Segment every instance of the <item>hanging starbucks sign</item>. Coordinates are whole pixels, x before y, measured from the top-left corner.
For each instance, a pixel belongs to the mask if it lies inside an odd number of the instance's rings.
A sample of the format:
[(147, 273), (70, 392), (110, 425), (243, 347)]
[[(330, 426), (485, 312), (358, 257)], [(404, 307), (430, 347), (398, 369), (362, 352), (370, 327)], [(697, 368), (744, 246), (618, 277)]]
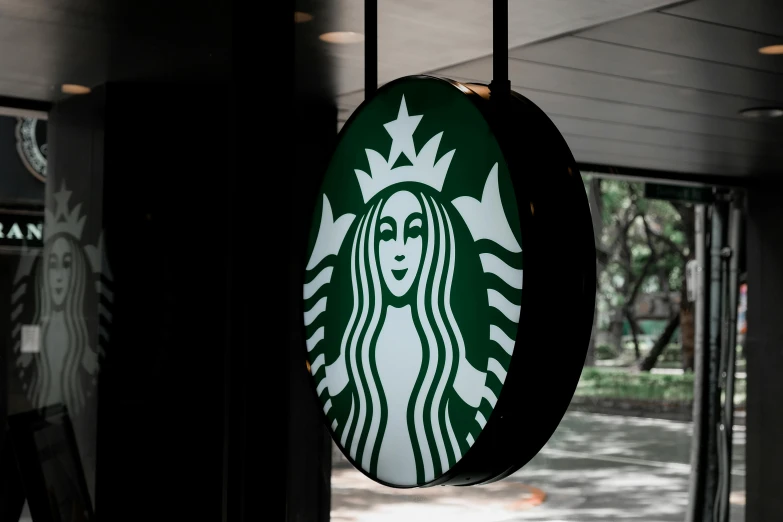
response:
[(518, 469), (538, 452), (557, 426), (573, 394), (584, 360), (592, 323), (595, 289), (595, 262), (591, 220), (582, 181), (568, 147), (550, 120), (531, 102), (515, 94), (500, 104), (485, 87), (418, 75), (389, 83), (355, 111), (344, 127), (319, 193), (305, 257), (303, 308), (307, 366), (331, 435), (352, 464), (372, 479), (392, 487), (419, 487), (439, 484), (472, 485), (498, 480)]

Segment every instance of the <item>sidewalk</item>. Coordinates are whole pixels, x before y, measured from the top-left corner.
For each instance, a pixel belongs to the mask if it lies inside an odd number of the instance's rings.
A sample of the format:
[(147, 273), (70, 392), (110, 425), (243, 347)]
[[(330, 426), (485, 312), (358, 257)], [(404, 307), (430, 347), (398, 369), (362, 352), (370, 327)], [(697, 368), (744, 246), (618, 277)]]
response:
[[(332, 521), (337, 522), (492, 522), (510, 521), (583, 522), (629, 521), (648, 522), (683, 522), (687, 506), (691, 423), (663, 420), (569, 412), (548, 444), (531, 462), (507, 479), (491, 485), (459, 488), (445, 486), (422, 489), (399, 490), (378, 485), (346, 464), (336, 463), (332, 474)], [(744, 429), (737, 427), (734, 456), (732, 522), (744, 522)]]

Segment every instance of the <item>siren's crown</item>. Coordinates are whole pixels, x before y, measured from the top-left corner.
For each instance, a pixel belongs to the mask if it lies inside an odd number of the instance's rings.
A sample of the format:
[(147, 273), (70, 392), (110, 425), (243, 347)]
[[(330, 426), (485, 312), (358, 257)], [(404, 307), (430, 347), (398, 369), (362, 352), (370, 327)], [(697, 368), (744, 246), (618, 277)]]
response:
[[(409, 116), (404, 96), (403, 95), (397, 119), (383, 125), (392, 138), (392, 144), (388, 160), (376, 151), (371, 149), (365, 149), (369, 163), (370, 174), (358, 169), (355, 170), (365, 204), (381, 191), (395, 184), (406, 182), (415, 182), (425, 184), (440, 192), (455, 150), (451, 150), (435, 162), (436, 157), (443, 132), (437, 134), (431, 138), (417, 154), (413, 142), (413, 134), (423, 115)], [(402, 152), (410, 160), (411, 164), (392, 168)]]
[(44, 241), (58, 234), (67, 234), (72, 236), (77, 240), (81, 240), (82, 232), (84, 227), (86, 216), (81, 216), (81, 204), (77, 204), (73, 209), (69, 209), (69, 202), (72, 192), (66, 189), (64, 182), (60, 191), (54, 194), (55, 205), (54, 212), (48, 209), (45, 210), (44, 235)]

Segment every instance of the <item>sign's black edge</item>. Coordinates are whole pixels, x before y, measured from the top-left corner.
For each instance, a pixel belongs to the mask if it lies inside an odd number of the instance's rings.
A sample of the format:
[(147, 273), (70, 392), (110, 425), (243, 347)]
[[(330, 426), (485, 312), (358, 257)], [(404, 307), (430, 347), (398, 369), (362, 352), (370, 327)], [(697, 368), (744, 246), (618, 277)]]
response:
[[(465, 486), (491, 483), (506, 477), (519, 469), (537, 454), (557, 428), (573, 396), (586, 354), (595, 308), (595, 292), (596, 280), (593, 232), (586, 195), (577, 165), (562, 135), (545, 113), (527, 98), (512, 92), (512, 99), (494, 103), (488, 86), (483, 84), (462, 84), (468, 88), (481, 93), (480, 109), (499, 143), (514, 187), (521, 226), (526, 284), (523, 289), (520, 321), (514, 350), (504, 385), (486, 425), (476, 438), (475, 443), (457, 464), (437, 479), (422, 486), (451, 485)], [(545, 345), (539, 328), (548, 322), (538, 303), (546, 298), (546, 289), (536, 284), (551, 274), (550, 265), (544, 261), (538, 266), (531, 262), (531, 252), (534, 258), (548, 256), (549, 250), (538, 244), (543, 240), (551, 246), (554, 230), (544, 230), (549, 224), (540, 219), (536, 220), (525, 204), (533, 197), (555, 194), (560, 186), (551, 179), (557, 174), (548, 162), (539, 174), (526, 163), (538, 150), (525, 150), (526, 138), (538, 139), (543, 132), (546, 145), (556, 146), (563, 180), (571, 183), (569, 192), (561, 194), (565, 200), (580, 208), (576, 226), (582, 225), (577, 238), (584, 242), (579, 250), (584, 256), (575, 263), (578, 273), (571, 278), (572, 286), (564, 285), (569, 294), (562, 301), (579, 303), (577, 315), (585, 325), (570, 332), (565, 344), (579, 351), (579, 359), (572, 357), (568, 388), (548, 389), (553, 398), (538, 399), (538, 404), (550, 406), (531, 411), (522, 408), (529, 400), (552, 385), (535, 372), (525, 357), (531, 355), (530, 344)], [(533, 179), (540, 179), (551, 185), (548, 191), (532, 193)], [(539, 357), (545, 360), (544, 369), (557, 368), (557, 356)], [(543, 426), (533, 431), (525, 428), (535, 422), (542, 422)], [(552, 207), (557, 206), (561, 199), (553, 196), (550, 201)], [(534, 125), (513, 125), (534, 118)], [(524, 136), (525, 131), (531, 128), (537, 130), (533, 136)], [(533, 437), (523, 444), (521, 439), (532, 432)]]

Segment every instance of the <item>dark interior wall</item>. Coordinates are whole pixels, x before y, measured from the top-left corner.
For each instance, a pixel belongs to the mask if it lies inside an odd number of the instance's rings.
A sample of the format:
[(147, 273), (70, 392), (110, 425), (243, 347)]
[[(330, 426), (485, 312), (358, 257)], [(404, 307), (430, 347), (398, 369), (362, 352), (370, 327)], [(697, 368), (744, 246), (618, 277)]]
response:
[(17, 141), (16, 130), (18, 121), (15, 117), (0, 116), (0, 177), (2, 181), (0, 185), (0, 205), (43, 205), (45, 183), (33, 176), (25, 166), (17, 149)]
[(746, 349), (748, 381), (747, 401), (746, 478), (746, 521), (779, 521), (783, 508), (783, 497), (780, 493), (780, 471), (783, 466), (783, 412), (781, 405), (783, 398), (783, 324), (780, 317), (783, 312), (783, 237), (780, 227), (783, 222), (783, 210), (779, 195), (783, 186), (769, 185), (750, 190), (748, 200), (747, 241), (748, 302)]
[[(6, 424), (6, 418), (8, 414), (7, 405), (7, 378), (9, 374), (8, 361), (12, 349), (9, 335), (1, 335), (0, 340), (0, 399), (0, 426), (4, 427), (0, 431), (0, 517), (7, 514), (13, 509), (8, 504), (14, 500), (10, 498), (10, 489), (8, 468), (6, 462), (9, 458), (13, 458), (9, 453), (10, 447), (6, 446), (7, 439)], [(0, 296), (6, 296), (11, 295), (14, 259), (10, 256), (0, 256)], [(0, 332), (8, 332), (10, 328), (11, 303), (9, 299), (1, 299), (0, 304)]]

